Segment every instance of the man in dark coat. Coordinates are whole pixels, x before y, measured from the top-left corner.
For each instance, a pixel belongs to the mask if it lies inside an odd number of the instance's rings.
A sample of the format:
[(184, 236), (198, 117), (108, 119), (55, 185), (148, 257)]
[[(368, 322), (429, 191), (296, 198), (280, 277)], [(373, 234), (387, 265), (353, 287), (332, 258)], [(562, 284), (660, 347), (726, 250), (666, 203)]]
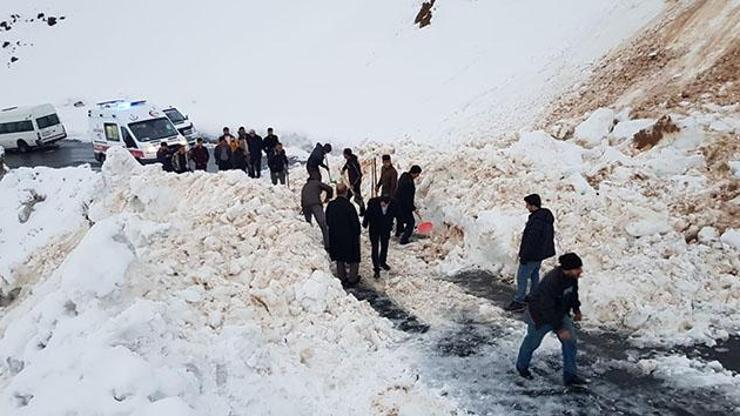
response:
[[(577, 375), (576, 359), (577, 351), (577, 338), (573, 322), (582, 320), (578, 290), (578, 281), (582, 273), (582, 261), (575, 253), (568, 253), (559, 257), (560, 266), (547, 273), (537, 288), (532, 292), (528, 306), (528, 313), (525, 319), (528, 326), (527, 333), (520, 347), (516, 365), (517, 370), (522, 377), (532, 380), (532, 375), (529, 369), (532, 355), (539, 346), (544, 336), (551, 331), (555, 332), (562, 345), (564, 383), (568, 386), (583, 385), (588, 382)], [(571, 309), (574, 313), (573, 319), (570, 316)]]
[(199, 170), (206, 171), (208, 163), (210, 156), (207, 148), (203, 146), (203, 138), (198, 138), (194, 147), (190, 150), (189, 155), (189, 159), (193, 161), (195, 165), (195, 170)]
[(356, 285), (360, 279), (358, 275), (360, 259), (360, 236), (361, 230), (359, 218), (355, 208), (348, 198), (348, 187), (341, 183), (336, 186), (337, 197), (327, 205), (326, 216), (329, 234), (329, 253), (332, 260), (336, 261), (337, 269), (337, 277), (341, 280), (344, 287), (351, 287)]
[(398, 181), (398, 172), (392, 164), (390, 155), (382, 155), (382, 167), (379, 181), (376, 185), (376, 193), (380, 193), (381, 196), (387, 196), (394, 197), (396, 193)]
[(218, 143), (214, 150), (214, 155), (215, 161), (220, 171), (230, 170), (232, 168), (231, 159), (231, 150), (227, 141), (225, 137), (222, 136), (218, 138)]
[(268, 156), (268, 167), (270, 171), (271, 180), (273, 185), (277, 185), (278, 181), (284, 186), (286, 182), (286, 175), (289, 163), (288, 159), (281, 143), (278, 143), (275, 148)]
[(280, 142), (278, 136), (274, 134), (274, 131), (272, 127), (267, 128), (267, 134), (263, 141), (263, 149), (269, 162), (270, 157), (275, 150), (277, 146)]
[(388, 195), (369, 199), (366, 214), (363, 220), (363, 227), (369, 228), (369, 235), (372, 249), (371, 256), (375, 278), (379, 278), (381, 268), (387, 271), (391, 269), (387, 262), (388, 246), (393, 225), (394, 218), (397, 216), (395, 203)]
[(539, 281), (539, 270), (543, 260), (555, 255), (554, 238), (554, 217), (550, 210), (541, 207), (541, 197), (535, 193), (524, 198), (528, 210), (530, 214), (524, 230), (519, 252), (519, 264), (517, 274), (517, 290), (513, 300), (506, 310), (513, 311), (523, 311), (527, 297), (527, 283), (531, 282), (530, 293), (536, 289)]
[(230, 129), (228, 127), (224, 127), (222, 130), (222, 134), (223, 133), (219, 138), (219, 142), (222, 137), (224, 139), (228, 142), (235, 137), (230, 133)]
[(353, 197), (354, 202), (359, 206), (360, 211), (359, 216), (365, 216), (365, 204), (361, 192), (362, 172), (358, 157), (352, 153), (351, 149), (345, 148), (343, 151), (343, 155), (346, 161), (346, 162), (341, 171), (343, 175), (346, 171), (347, 172), (349, 183), (350, 191)]
[(402, 174), (398, 182), (398, 186), (395, 197), (398, 209), (398, 223), (395, 236), (400, 237), (400, 244), (404, 245), (409, 243), (416, 225), (414, 215), (417, 209), (415, 205), (415, 181), (420, 175), (422, 170), (418, 165), (414, 165), (409, 171)]
[[(325, 216), (323, 204), (325, 200), (330, 200), (333, 195), (333, 190), (329, 185), (325, 184), (318, 180), (309, 177), (307, 181), (303, 187), (301, 193), (301, 203), (302, 211), (307, 222), (311, 223), (312, 215), (321, 229), (323, 238), (323, 242), (325, 250), (329, 251), (329, 236)], [(322, 193), (326, 193), (326, 199), (322, 199)]]
[(261, 178), (262, 156), (263, 139), (251, 128), (247, 137), (248, 151), (250, 156), (249, 165), (249, 176), (256, 178)]
[(332, 149), (331, 144), (327, 143), (322, 145), (321, 143), (317, 143), (314, 149), (310, 155), (307, 161), (306, 166), (309, 177), (316, 179), (320, 181), (321, 179), (321, 173), (318, 167), (321, 167), (329, 171), (328, 166), (324, 163), (325, 157), (327, 154), (331, 153)]
[(172, 167), (174, 172), (179, 174), (191, 171), (190, 170), (188, 164), (187, 154), (185, 146), (181, 146), (177, 148), (177, 150), (172, 156)]
[(172, 152), (167, 143), (168, 142), (161, 142), (160, 148), (158, 149), (156, 154), (158, 162), (162, 164), (162, 167), (165, 172), (173, 172), (172, 159)]

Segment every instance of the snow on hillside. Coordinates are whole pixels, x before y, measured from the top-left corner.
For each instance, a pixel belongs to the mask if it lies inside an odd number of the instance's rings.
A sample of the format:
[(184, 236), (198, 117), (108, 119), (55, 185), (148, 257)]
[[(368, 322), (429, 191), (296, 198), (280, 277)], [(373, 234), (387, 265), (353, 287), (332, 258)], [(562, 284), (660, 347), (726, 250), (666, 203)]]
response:
[(597, 0), (486, 2), (451, 0), (437, 2), (430, 26), (420, 29), (412, 24), (422, 2), (418, 0), (384, 1), (354, 0), (269, 2), (252, 0), (238, 2), (219, 0), (205, 4), (197, 2), (135, 0), (122, 2), (73, 1), (63, 2), (5, 0), (0, 7), (0, 16), (16, 13), (30, 17), (41, 11), (67, 16), (63, 22), (51, 28), (40, 25), (18, 24), (9, 32), (0, 32), (0, 37), (33, 45), (17, 50), (18, 62), (0, 72), (3, 88), (0, 106), (52, 102), (59, 106), (73, 137), (86, 135), (86, 111), (69, 106), (80, 99), (87, 103), (115, 98), (149, 98), (163, 105), (179, 105), (207, 132), (214, 134), (223, 125), (263, 128), (273, 124), (279, 131), (296, 133), (313, 138), (355, 141), (367, 138), (385, 141), (406, 137), (433, 143), (502, 133), (527, 126), (562, 89), (584, 76), (586, 67), (654, 17), (663, 8), (660, 0), (621, 1)]
[[(211, 415), (251, 414), (309, 415), (324, 414), (361, 414), (448, 415), (455, 408), (451, 401), (437, 396), (415, 375), (413, 350), (397, 345), (400, 336), (366, 304), (347, 296), (336, 279), (329, 275), (328, 262), (318, 243), (317, 230), (299, 219), (297, 204), (291, 191), (250, 180), (243, 173), (177, 175), (164, 173), (156, 166), (141, 167), (126, 151), (111, 151), (102, 174), (80, 169), (55, 171), (54, 176), (76, 180), (84, 171), (90, 182), (104, 181), (104, 190), (96, 195), (88, 214), (93, 226), (78, 224), (84, 236), (67, 250), (64, 262), (4, 313), (0, 321), (0, 380), (0, 414), (12, 415), (84, 414)], [(48, 223), (48, 216), (58, 212), (60, 218), (82, 216), (69, 196), (50, 193), (31, 215), (27, 223)], [(51, 170), (38, 170), (35, 175), (46, 179)], [(44, 256), (35, 256), (28, 263), (44, 262)], [(15, 218), (2, 217), (2, 225), (15, 222)], [(13, 173), (1, 183), (15, 183)]]

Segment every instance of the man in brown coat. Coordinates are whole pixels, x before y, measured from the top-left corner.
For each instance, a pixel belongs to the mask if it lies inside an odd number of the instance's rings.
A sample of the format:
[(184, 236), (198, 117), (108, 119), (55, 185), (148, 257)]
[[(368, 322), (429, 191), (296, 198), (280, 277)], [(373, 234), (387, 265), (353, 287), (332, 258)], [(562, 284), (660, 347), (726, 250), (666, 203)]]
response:
[(380, 196), (387, 196), (394, 197), (396, 192), (398, 180), (398, 172), (392, 164), (390, 155), (382, 155), (382, 161), (383, 165), (381, 169), (381, 173), (379, 181), (376, 186), (376, 193), (381, 191)]

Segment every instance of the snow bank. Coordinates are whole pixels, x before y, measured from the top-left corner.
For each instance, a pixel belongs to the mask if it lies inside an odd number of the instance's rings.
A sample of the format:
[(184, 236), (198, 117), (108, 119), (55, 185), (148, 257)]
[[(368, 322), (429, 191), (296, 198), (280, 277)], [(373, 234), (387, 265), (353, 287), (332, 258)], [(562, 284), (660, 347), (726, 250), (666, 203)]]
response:
[[(695, 126), (645, 152), (638, 153), (626, 142), (615, 148), (607, 144), (615, 133), (609, 133), (597, 147), (586, 149), (570, 142), (557, 140), (542, 132), (524, 133), (516, 137), (460, 147), (452, 154), (442, 154), (414, 145), (401, 145), (395, 152), (425, 168), (418, 189), (421, 209), (428, 212), (438, 225), (440, 236), (438, 252), (445, 258), (440, 263), (441, 271), (452, 272), (468, 267), (480, 267), (500, 272), (503, 278), (512, 280), (516, 269), (518, 246), (527, 215), (522, 198), (529, 193), (539, 193), (556, 218), (556, 247), (558, 252), (575, 251), (584, 257), (586, 273), (581, 289), (587, 320), (584, 325), (606, 326), (631, 332), (642, 343), (677, 343), (712, 342), (740, 326), (740, 281), (735, 277), (740, 264), (735, 246), (737, 233), (731, 225), (737, 221), (723, 199), (732, 179), (729, 172), (709, 170), (702, 149), (722, 145), (725, 136), (691, 119), (677, 118), (678, 122)], [(704, 226), (724, 231), (723, 239), (707, 230), (699, 235)], [(554, 264), (550, 259), (545, 269)]]
[(15, 268), (32, 256), (39, 256), (46, 244), (61, 237), (66, 234), (70, 234), (87, 225), (85, 217), (86, 209), (98, 189), (99, 177), (87, 166), (56, 170), (47, 168), (29, 169), (25, 168), (15, 169), (5, 175), (0, 182), (0, 239), (0, 280), (12, 283)]
[[(0, 320), (4, 332), (0, 341), (0, 413), (18, 415), (74, 414), (175, 414), (179, 415), (284, 414), (298, 415), (395, 413), (412, 415), (449, 414), (455, 407), (425, 387), (416, 377), (414, 350), (396, 345), (400, 335), (366, 305), (347, 295), (330, 272), (317, 230), (300, 219), (295, 195), (285, 188), (247, 179), (242, 172), (176, 175), (163, 173), (157, 166), (139, 166), (124, 150), (112, 149), (99, 177), (104, 185), (88, 210), (92, 226), (59, 267)], [(61, 219), (78, 213), (70, 195), (49, 193), (46, 203), (59, 205)], [(71, 182), (80, 172), (71, 169), (55, 171), (58, 180)], [(7, 191), (24, 182), (2, 180)], [(29, 170), (25, 174), (41, 174), (44, 170)]]
[(662, 379), (670, 385), (676, 388), (686, 390), (694, 390), (698, 388), (707, 388), (720, 389), (726, 392), (731, 400), (740, 400), (740, 376), (735, 374), (731, 371), (725, 370), (718, 361), (707, 362), (690, 359), (686, 356), (676, 355), (669, 356), (662, 356), (651, 359), (640, 360), (637, 365), (643, 373), (652, 375)]

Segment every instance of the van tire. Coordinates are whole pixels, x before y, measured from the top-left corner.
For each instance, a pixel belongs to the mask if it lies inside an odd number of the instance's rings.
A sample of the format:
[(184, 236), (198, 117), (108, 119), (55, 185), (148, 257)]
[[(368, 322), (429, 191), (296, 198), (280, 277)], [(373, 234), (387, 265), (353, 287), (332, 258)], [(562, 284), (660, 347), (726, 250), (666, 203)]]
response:
[(23, 140), (18, 140), (17, 143), (17, 148), (20, 153), (28, 153), (30, 150), (30, 146)]
[(102, 164), (105, 160), (105, 154), (103, 153), (95, 153), (95, 159)]

